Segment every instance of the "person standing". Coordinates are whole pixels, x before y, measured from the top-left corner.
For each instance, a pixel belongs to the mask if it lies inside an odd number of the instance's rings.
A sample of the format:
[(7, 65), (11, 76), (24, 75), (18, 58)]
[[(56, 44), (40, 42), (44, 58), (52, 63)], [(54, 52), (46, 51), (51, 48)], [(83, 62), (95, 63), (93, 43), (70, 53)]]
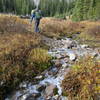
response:
[(40, 11), (37, 7), (37, 9), (31, 11), (31, 24), (34, 18), (34, 30), (37, 34), (38, 33), (40, 32), (39, 28), (40, 20), (42, 19), (42, 15), (41, 10)]

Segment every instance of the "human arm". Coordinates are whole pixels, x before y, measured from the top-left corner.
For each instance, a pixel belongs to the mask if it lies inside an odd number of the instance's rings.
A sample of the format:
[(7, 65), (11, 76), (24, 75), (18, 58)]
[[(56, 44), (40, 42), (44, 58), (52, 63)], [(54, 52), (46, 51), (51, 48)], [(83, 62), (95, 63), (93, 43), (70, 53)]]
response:
[(35, 14), (32, 14), (30, 20), (30, 22), (31, 24), (35, 16)]

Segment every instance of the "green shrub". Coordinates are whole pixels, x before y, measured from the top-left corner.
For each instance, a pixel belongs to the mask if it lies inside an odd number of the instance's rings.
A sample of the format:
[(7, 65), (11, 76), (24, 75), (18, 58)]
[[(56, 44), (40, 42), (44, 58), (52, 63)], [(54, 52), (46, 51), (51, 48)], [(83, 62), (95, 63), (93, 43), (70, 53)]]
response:
[(56, 14), (54, 17), (56, 18), (65, 19), (66, 19), (66, 14)]

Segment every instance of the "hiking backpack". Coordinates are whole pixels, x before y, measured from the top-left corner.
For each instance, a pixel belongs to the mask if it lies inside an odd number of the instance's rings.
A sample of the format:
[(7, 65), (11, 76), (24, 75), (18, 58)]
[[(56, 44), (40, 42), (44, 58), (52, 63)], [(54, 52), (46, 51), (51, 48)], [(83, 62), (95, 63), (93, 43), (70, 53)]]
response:
[(37, 19), (41, 19), (42, 18), (41, 11), (36, 11), (35, 14), (35, 18)]

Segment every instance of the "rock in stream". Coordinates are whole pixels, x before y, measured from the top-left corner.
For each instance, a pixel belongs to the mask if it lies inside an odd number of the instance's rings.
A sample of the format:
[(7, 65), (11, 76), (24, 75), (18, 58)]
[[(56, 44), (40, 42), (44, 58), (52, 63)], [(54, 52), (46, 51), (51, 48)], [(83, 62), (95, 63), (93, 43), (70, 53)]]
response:
[[(48, 54), (52, 56), (54, 59), (51, 61), (55, 64), (52, 67), (47, 70), (42, 74), (40, 76), (34, 77), (41, 81), (38, 82), (38, 84), (24, 82), (19, 85), (20, 89), (15, 91), (4, 100), (68, 100), (67, 97), (62, 96), (62, 90), (61, 86), (62, 80), (63, 80), (65, 75), (70, 71), (70, 68), (74, 62), (80, 58), (85, 56), (90, 55), (94, 57), (100, 58), (100, 53), (96, 50), (95, 50), (84, 44), (85, 45), (81, 45), (77, 43), (78, 42), (69, 38), (64, 38), (66, 39), (57, 40), (53, 40), (53, 39), (48, 42), (49, 47), (50, 45), (50, 51), (49, 49)], [(43, 78), (44, 76), (44, 80)], [(22, 88), (24, 89), (21, 89)]]

